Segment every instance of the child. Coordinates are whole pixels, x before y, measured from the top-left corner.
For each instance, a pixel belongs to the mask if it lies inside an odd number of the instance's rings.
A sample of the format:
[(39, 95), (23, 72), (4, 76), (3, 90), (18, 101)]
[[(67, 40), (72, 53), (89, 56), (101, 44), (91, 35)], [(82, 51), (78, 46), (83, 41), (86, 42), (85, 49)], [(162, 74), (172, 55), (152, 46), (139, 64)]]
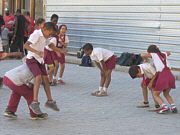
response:
[[(88, 43), (84, 45), (83, 48), (84, 53), (88, 56), (90, 55), (91, 59), (95, 61), (96, 65), (97, 65), (101, 72), (101, 79), (100, 86), (98, 90), (92, 93), (90, 94), (92, 95), (101, 96), (105, 96), (109, 95), (107, 93), (107, 89), (110, 83), (111, 79), (111, 73), (113, 69), (114, 69), (116, 64), (116, 60), (114, 55), (115, 54), (110, 51), (105, 49), (99, 48), (94, 48), (93, 50), (93, 46), (89, 43)], [(103, 87), (105, 83), (105, 87), (103, 89)], [(100, 64), (101, 62), (101, 66)]]
[(53, 22), (56, 27), (58, 30), (58, 24), (57, 26), (58, 19), (58, 15), (57, 14), (53, 14), (51, 17), (51, 18), (50, 22), (51, 20), (52, 24)]
[(46, 21), (42, 18), (38, 18), (37, 22), (36, 23), (38, 27), (37, 30), (42, 29), (43, 29), (45, 22)]
[[(161, 52), (157, 46), (155, 45), (150, 45), (148, 48), (148, 54), (141, 54), (141, 58), (142, 56), (145, 60), (146, 61), (148, 56), (149, 57), (152, 58), (154, 64), (156, 69), (156, 73), (154, 77), (154, 78), (157, 77), (157, 80), (156, 85), (154, 90), (153, 95), (155, 99), (162, 107), (157, 113), (161, 114), (169, 112), (170, 109), (169, 108), (165, 103), (163, 99), (159, 96), (162, 91), (165, 97), (171, 105), (171, 109), (173, 113), (177, 113), (177, 109), (172, 98), (169, 94), (171, 88), (175, 88), (175, 79), (173, 75), (170, 70), (170, 68), (171, 68), (169, 63), (167, 60), (167, 56), (171, 55), (170, 54), (170, 52), (165, 53), (161, 53)], [(151, 88), (152, 86), (152, 82), (149, 87)]]
[(44, 58), (43, 60), (44, 55), (44, 51), (45, 45), (49, 45), (50, 48), (54, 50), (59, 52), (64, 53), (65, 51), (64, 52), (57, 48), (52, 44), (48, 38), (52, 36), (55, 32), (56, 30), (55, 25), (51, 22), (47, 22), (46, 24), (45, 22), (43, 29), (37, 30), (32, 34), (31, 33), (30, 37), (23, 47), (28, 50), (29, 50), (28, 53), (26, 61), (27, 65), (33, 74), (36, 79), (34, 87), (34, 96), (33, 101), (30, 105), (30, 107), (36, 115), (37, 114), (42, 114), (42, 113), (39, 107), (38, 98), (38, 93), (40, 84), (43, 79), (44, 85), (44, 87), (48, 100), (45, 105), (46, 107), (50, 108), (55, 111), (59, 111), (58, 106), (57, 108), (56, 102), (52, 100), (49, 84), (48, 77), (47, 79), (47, 74), (44, 63)]
[[(3, 79), (4, 84), (12, 90), (12, 93), (9, 102), (9, 104), (6, 109), (4, 115), (5, 117), (14, 118), (18, 116), (14, 113), (18, 110), (17, 109), (21, 96), (23, 96), (26, 100), (29, 106), (33, 100), (33, 85), (35, 81), (35, 79), (33, 75), (29, 69), (26, 64), (24, 64), (11, 70), (7, 72), (6, 73)], [(34, 120), (35, 119), (45, 119), (47, 116), (46, 112), (39, 115), (35, 115), (37, 114), (33, 113), (31, 109), (29, 107), (30, 113), (30, 119)], [(25, 84), (29, 83), (29, 86)]]
[[(65, 55), (61, 53), (60, 57), (58, 57), (56, 53), (53, 52), (53, 57), (55, 65), (54, 75), (53, 78), (53, 82), (56, 83), (56, 77), (59, 66), (59, 62), (61, 66), (61, 67), (57, 83), (64, 84), (66, 83), (62, 80), (63, 72), (64, 74), (65, 64)], [(60, 33), (59, 36), (59, 42), (57, 47), (63, 49), (63, 48), (67, 48), (67, 43), (69, 43), (69, 39), (67, 35), (65, 35), (65, 34), (67, 30), (67, 29), (66, 25), (61, 25), (59, 28)]]
[[(131, 66), (129, 70), (129, 74), (133, 79), (136, 78), (142, 78), (143, 76), (143, 81), (141, 83), (142, 90), (143, 92), (144, 102), (137, 106), (138, 108), (149, 107), (148, 96), (147, 97), (148, 92), (147, 90), (147, 86), (153, 82), (152, 88), (150, 89), (153, 96), (154, 87), (155, 89), (156, 79), (153, 81), (152, 79), (155, 74), (156, 74), (156, 70), (152, 63), (146, 63), (148, 62), (141, 64), (137, 66), (138, 65), (135, 65)], [(160, 106), (156, 100), (154, 100), (155, 103), (155, 107), (149, 109), (149, 111), (158, 111), (160, 108)], [(145, 78), (146, 76), (146, 80)]]

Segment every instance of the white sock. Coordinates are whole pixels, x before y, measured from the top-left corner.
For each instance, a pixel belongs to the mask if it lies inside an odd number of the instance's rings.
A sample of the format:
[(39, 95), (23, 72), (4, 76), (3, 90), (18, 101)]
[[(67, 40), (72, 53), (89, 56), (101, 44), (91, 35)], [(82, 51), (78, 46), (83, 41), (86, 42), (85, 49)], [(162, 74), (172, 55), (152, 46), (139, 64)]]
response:
[(165, 104), (163, 104), (160, 106), (167, 108), (169, 107)]
[(53, 76), (53, 79), (56, 79), (56, 76)]
[(105, 86), (103, 90), (106, 92), (107, 92), (107, 88)]
[(176, 106), (173, 102), (173, 104), (171, 104), (171, 108), (176, 108)]
[(58, 77), (58, 80), (62, 80), (62, 78)]
[(103, 89), (103, 87), (99, 86), (99, 91), (102, 91)]

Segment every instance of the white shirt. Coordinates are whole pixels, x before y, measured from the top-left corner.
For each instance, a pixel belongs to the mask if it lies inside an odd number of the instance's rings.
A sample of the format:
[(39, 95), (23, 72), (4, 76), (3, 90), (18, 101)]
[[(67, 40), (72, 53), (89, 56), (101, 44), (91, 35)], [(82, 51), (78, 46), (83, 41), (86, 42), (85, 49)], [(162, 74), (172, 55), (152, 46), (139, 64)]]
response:
[[(64, 43), (69, 43), (69, 39), (67, 35), (65, 36), (65, 42)], [(62, 39), (64, 38), (64, 36), (60, 38), (59, 38), (59, 42), (63, 42)], [(60, 43), (58, 43), (58, 47), (62, 47), (62, 45)], [(62, 38), (62, 39), (61, 39)]]
[[(50, 40), (45, 38), (41, 30), (42, 29), (38, 30), (34, 31), (35, 32), (31, 34), (28, 40), (28, 41), (32, 43), (30, 46), (31, 47), (36, 50), (39, 51), (44, 52), (44, 50), (45, 46), (50, 44)], [(33, 52), (29, 51), (28, 50), (27, 59), (32, 59), (34, 57), (39, 63), (43, 64), (44, 62), (43, 56), (42, 58), (38, 55)]]
[[(50, 37), (52, 38), (48, 38), (50, 39), (50, 43), (53, 43), (55, 47), (57, 43), (57, 39), (54, 37)], [(54, 50), (50, 48), (49, 45), (46, 45), (45, 48), (50, 51), (52, 51)]]
[[(165, 66), (162, 62), (158, 55), (156, 54), (158, 53), (150, 53), (152, 57), (153, 62), (157, 72), (161, 72), (165, 67)], [(166, 56), (166, 63), (167, 67), (169, 67), (171, 69), (170, 63), (168, 62), (167, 57), (167, 53), (166, 52), (164, 53)], [(164, 60), (164, 59), (163, 58), (163, 60)]]
[(2, 44), (3, 46), (7, 46), (9, 42), (8, 38), (8, 34), (10, 34), (10, 31), (6, 28), (5, 27), (1, 34), (2, 36)]
[(114, 53), (106, 49), (100, 48), (94, 48), (90, 56), (91, 57), (91, 61), (92, 60), (99, 62), (103, 60), (105, 63), (112, 55), (113, 57)]
[(30, 70), (26, 64), (24, 64), (22, 65), (17, 67), (5, 73), (5, 76), (9, 78), (15, 85), (20, 86), (24, 84), (26, 84), (30, 82), (34, 84), (35, 82), (35, 78)]
[(151, 79), (152, 79), (152, 77), (156, 74), (156, 70), (153, 64), (154, 63), (145, 63), (138, 65), (140, 67), (141, 73), (142, 75), (143, 73), (145, 77)]

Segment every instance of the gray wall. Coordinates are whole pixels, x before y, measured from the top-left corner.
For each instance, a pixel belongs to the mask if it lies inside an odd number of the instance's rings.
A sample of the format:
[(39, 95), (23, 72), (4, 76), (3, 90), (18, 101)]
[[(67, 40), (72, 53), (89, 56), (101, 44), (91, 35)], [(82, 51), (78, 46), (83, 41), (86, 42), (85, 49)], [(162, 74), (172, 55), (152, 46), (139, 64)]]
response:
[(58, 24), (66, 24), (68, 28), (67, 35), (69, 36), (70, 42), (68, 45), (71, 52), (76, 53), (77, 49), (81, 46), (88, 42), (92, 43), (95, 47), (99, 47), (106, 48), (114, 52), (118, 55), (123, 52), (138, 53), (146, 53), (147, 47), (151, 44), (155, 44), (159, 46), (161, 51), (168, 51), (172, 52), (172, 56), (168, 57), (172, 67), (176, 68), (180, 68), (180, 14), (180, 0), (116, 0), (51, 0), (47, 0), (46, 16), (46, 20), (49, 21), (50, 20), (50, 16), (54, 13), (58, 14), (60, 18)]

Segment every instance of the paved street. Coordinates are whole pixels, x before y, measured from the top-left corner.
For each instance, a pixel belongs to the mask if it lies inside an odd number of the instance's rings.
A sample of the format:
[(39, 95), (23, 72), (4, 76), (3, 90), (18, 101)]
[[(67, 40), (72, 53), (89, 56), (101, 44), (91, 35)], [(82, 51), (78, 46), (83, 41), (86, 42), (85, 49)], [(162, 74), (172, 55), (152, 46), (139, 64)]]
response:
[[(112, 76), (112, 81), (108, 90), (109, 97), (95, 97), (90, 95), (90, 93), (99, 87), (100, 73), (98, 69), (93, 67), (91, 68), (80, 67), (74, 64), (66, 64), (65, 74), (63, 78), (67, 85), (60, 85), (52, 87), (51, 88), (53, 99), (57, 102), (60, 112), (56, 112), (44, 107), (46, 100), (45, 93), (42, 86), (40, 88), (39, 98), (41, 110), (48, 113), (49, 117), (45, 120), (37, 120), (33, 121), (29, 119), (29, 112), (26, 101), (22, 98), (17, 111), (18, 119), (10, 119), (3, 116), (3, 114), (10, 98), (11, 90), (4, 86), (0, 89), (0, 135), (75, 135), (160, 135), (162, 134), (179, 135), (180, 131), (180, 112), (176, 115), (171, 113), (164, 115), (157, 114), (153, 112), (148, 112), (147, 108), (139, 109), (135, 107), (143, 100), (140, 85), (141, 79), (134, 79), (133, 81), (127, 73), (117, 71), (113, 71)], [(3, 76), (5, 72), (21, 64), (20, 60), (4, 60), (0, 62), (0, 76)], [(171, 91), (171, 94), (174, 99), (175, 103), (180, 110), (180, 81), (176, 81), (177, 88)], [(149, 92), (149, 99), (151, 107), (153, 106), (153, 101)]]

